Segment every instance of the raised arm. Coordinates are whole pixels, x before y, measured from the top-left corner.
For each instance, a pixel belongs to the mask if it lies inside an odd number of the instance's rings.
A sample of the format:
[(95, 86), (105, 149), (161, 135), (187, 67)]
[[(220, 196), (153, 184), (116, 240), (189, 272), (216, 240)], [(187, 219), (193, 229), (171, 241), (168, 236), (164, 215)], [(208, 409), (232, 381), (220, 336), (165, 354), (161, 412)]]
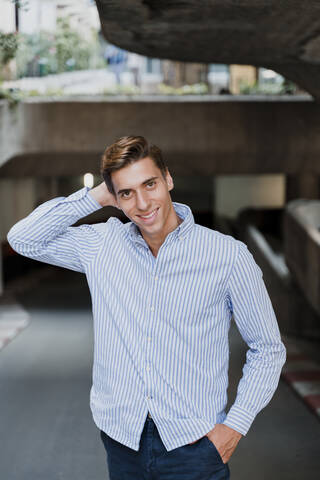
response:
[(8, 232), (7, 239), (12, 248), (20, 254), (33, 259), (84, 273), (87, 265), (94, 257), (104, 237), (107, 223), (102, 223), (90, 225), (86, 224), (76, 227), (71, 226), (78, 220), (99, 209), (103, 206), (111, 205), (116, 206), (115, 199), (103, 183), (92, 189), (85, 187), (73, 193), (67, 197), (58, 197), (50, 200), (40, 205), (26, 217), (15, 224)]
[(244, 435), (246, 434), (258, 412), (262, 410), (270, 401), (277, 387), (282, 367), (286, 359), (286, 350), (281, 338), (276, 317), (263, 278), (262, 271), (253, 258), (245, 243), (238, 241), (239, 247), (237, 258), (229, 279), (228, 290), (228, 297), (229, 307), (234, 316), (234, 319), (242, 337), (249, 347), (246, 356), (246, 362), (243, 368), (243, 375), (238, 386), (236, 399), (223, 423)]

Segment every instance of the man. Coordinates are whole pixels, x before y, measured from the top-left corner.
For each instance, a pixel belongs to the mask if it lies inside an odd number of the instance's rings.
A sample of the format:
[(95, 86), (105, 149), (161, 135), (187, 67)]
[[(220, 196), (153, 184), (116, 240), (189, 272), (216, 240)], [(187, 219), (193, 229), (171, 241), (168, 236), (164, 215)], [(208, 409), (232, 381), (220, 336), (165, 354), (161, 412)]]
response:
[(111, 70), (114, 74), (116, 79), (116, 84), (121, 86), (121, 75), (125, 69), (128, 56), (128, 53), (124, 50), (112, 44), (108, 44), (104, 52), (104, 57)]
[[(160, 149), (140, 136), (124, 136), (107, 148), (102, 157), (101, 171), (104, 182), (92, 189), (85, 187), (66, 197), (54, 198), (37, 207), (30, 215), (13, 226), (8, 235), (8, 241), (15, 250), (25, 256), (85, 273), (92, 297), (94, 324), (94, 350), (93, 383), (90, 395), (91, 410), (105, 447), (111, 480), (169, 479), (200, 480), (228, 479), (230, 474), (228, 462), (242, 436), (247, 433), (257, 413), (268, 404), (275, 391), (286, 355), (271, 302), (262, 278), (262, 272), (244, 243), (232, 237), (196, 224), (189, 206), (171, 200), (170, 192), (174, 186), (172, 177), (164, 163)], [(228, 332), (232, 315), (242, 336), (249, 347), (235, 402), (226, 415), (229, 352)], [(130, 221), (124, 224), (114, 216), (104, 223), (71, 227), (77, 220), (108, 204), (120, 208)]]

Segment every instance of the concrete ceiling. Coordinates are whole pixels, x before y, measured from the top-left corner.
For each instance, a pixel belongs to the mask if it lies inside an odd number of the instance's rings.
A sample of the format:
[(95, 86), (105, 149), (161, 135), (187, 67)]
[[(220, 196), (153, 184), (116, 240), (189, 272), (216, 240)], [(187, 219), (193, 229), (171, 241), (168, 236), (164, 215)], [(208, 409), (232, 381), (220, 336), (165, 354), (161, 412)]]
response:
[(110, 42), (123, 48), (149, 57), (194, 62), (255, 65), (273, 69), (302, 87), (316, 98), (320, 100), (320, 0), (314, 0), (226, 0), (120, 0), (96, 0), (104, 36)]

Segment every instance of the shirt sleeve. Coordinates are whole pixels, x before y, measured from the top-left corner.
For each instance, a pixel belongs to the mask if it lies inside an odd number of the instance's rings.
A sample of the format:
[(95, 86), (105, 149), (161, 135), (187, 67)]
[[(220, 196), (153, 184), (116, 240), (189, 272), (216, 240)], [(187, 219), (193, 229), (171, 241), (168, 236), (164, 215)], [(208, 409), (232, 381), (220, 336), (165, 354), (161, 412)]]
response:
[(263, 278), (263, 273), (245, 244), (237, 240), (239, 247), (238, 254), (229, 279), (227, 296), (230, 310), (233, 314), (237, 326), (242, 337), (249, 347), (246, 354), (246, 362), (242, 370), (243, 375), (239, 382), (235, 402), (231, 407), (223, 423), (244, 435), (247, 433), (255, 417), (270, 401), (278, 385), (282, 367), (286, 360), (286, 349), (282, 342), (276, 317)]
[(15, 251), (24, 256), (46, 263), (67, 268), (79, 272), (85, 273), (86, 265), (92, 260), (101, 244), (106, 223), (100, 223), (91, 225), (87, 224), (75, 227), (71, 226), (78, 220), (103, 207), (89, 194), (89, 187), (85, 187), (66, 197), (56, 197), (40, 205), (27, 216), (12, 226), (7, 235), (8, 242)]

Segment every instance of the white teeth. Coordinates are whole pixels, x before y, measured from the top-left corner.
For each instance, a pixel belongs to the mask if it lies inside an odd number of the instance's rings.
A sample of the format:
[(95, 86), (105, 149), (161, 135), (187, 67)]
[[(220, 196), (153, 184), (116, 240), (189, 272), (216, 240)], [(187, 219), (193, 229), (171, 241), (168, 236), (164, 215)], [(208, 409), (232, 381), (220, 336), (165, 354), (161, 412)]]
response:
[(140, 216), (143, 218), (149, 218), (153, 216), (156, 210), (155, 210), (152, 212), (147, 216)]

